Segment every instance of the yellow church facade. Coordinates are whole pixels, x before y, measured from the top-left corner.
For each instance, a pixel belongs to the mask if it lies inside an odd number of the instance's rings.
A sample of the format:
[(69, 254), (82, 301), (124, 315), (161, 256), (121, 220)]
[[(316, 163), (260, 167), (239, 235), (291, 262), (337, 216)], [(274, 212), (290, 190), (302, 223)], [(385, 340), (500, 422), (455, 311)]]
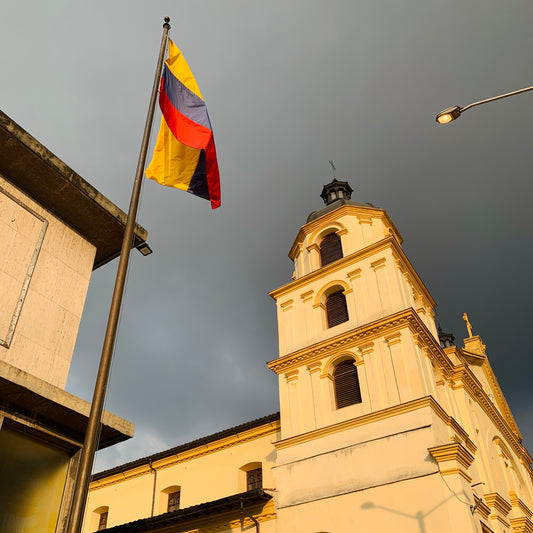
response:
[(345, 533), (356, 531), (447, 532), (533, 532), (533, 490), (531, 457), (521, 443), (521, 436), (487, 358), (485, 346), (464, 315), (468, 333), (462, 348), (455, 345), (452, 338), (436, 328), (433, 311), (436, 304), (402, 250), (402, 237), (384, 209), (351, 200), (351, 186), (335, 179), (321, 191), (326, 207), (311, 214), (297, 235), (289, 253), (295, 267), (292, 281), (270, 293), (277, 306), (280, 356), (267, 364), (279, 377), (280, 413), (96, 474), (91, 485), (83, 531), (235, 532), (248, 531), (276, 532)]

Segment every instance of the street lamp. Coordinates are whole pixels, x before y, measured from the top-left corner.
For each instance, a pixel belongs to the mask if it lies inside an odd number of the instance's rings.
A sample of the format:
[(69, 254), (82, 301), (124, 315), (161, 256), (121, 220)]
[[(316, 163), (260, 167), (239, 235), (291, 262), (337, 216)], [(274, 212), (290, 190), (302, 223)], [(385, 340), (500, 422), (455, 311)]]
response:
[(446, 124), (456, 119), (465, 111), (473, 107), (490, 102), (525, 92), (533, 90), (533, 85), (522, 89), (500, 95), (480, 101), (472, 103), (462, 108), (458, 106), (451, 107), (446, 109), (442, 111), (436, 115), (436, 121), (440, 124)]

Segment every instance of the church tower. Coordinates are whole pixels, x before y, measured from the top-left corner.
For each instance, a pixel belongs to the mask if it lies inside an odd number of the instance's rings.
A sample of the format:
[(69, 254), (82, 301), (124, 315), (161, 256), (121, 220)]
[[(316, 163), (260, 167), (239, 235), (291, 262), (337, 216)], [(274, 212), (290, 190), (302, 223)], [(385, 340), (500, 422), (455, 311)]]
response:
[(295, 266), (292, 281), (270, 293), (277, 305), (279, 336), (279, 357), (268, 365), (279, 377), (282, 438), (275, 444), (277, 453), (275, 472), (278, 533), (301, 531), (320, 532), (387, 531), (392, 525), (396, 531), (419, 533), (423, 531), (500, 532), (533, 531), (531, 518), (532, 485), (531, 458), (521, 444), (520, 434), (488, 362), (481, 339), (470, 332), (464, 348), (455, 347), (453, 337), (436, 330), (433, 311), (436, 304), (401, 248), (402, 237), (384, 209), (352, 200), (350, 184), (335, 179), (322, 190), (323, 208), (310, 214), (288, 253)]

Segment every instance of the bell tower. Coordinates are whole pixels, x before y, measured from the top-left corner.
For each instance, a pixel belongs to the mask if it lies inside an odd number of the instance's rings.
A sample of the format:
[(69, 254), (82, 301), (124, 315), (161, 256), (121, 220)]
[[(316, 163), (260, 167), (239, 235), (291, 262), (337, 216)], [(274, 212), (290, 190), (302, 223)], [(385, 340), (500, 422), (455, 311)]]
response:
[[(271, 292), (277, 304), (280, 358), (270, 363), (270, 368), (280, 375), (280, 394), (283, 437), (290, 437), (406, 402), (415, 398), (436, 393), (431, 363), (424, 355), (419, 342), (421, 332), (433, 342), (438, 343), (438, 334), (433, 320), (435, 303), (401, 248), (402, 237), (384, 209), (351, 199), (352, 189), (348, 183), (336, 179), (323, 187), (321, 196), (325, 204), (323, 208), (310, 214), (296, 237), (288, 255), (295, 265), (292, 282)], [(357, 383), (355, 397), (347, 400), (342, 389), (345, 378)], [(351, 377), (341, 377), (340, 362), (345, 370), (351, 370)]]
[(451, 531), (508, 533), (529, 530), (533, 489), (530, 456), (520, 443), (520, 434), (491, 369), (481, 339), (472, 334), (470, 322), (465, 318), (470, 333), (463, 349), (454, 344), (454, 337), (436, 329), (433, 310), (436, 304), (403, 251), (402, 237), (384, 209), (353, 200), (350, 184), (335, 179), (322, 189), (323, 208), (311, 213), (297, 235), (288, 255), (294, 263), (292, 281), (270, 293), (278, 309), (279, 357), (268, 365), (279, 377), (281, 439), (276, 442), (275, 494), (279, 533), (327, 531), (389, 531), (391, 523), (397, 531), (419, 533), (423, 530), (441, 533)]

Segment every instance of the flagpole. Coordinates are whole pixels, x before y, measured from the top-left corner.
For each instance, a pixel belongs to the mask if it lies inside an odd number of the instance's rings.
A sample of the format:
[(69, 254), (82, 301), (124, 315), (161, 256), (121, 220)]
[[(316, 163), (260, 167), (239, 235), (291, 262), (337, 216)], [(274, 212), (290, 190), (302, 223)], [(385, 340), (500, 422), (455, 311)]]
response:
[(170, 18), (166, 16), (163, 26), (163, 33), (156, 71), (142, 142), (122, 245), (117, 273), (102, 351), (84, 443), (81, 452), (68, 524), (67, 533), (80, 533), (93, 463), (99, 439), (99, 431), (115, 342), (133, 237), (136, 217), (154, 113), (168, 35)]

